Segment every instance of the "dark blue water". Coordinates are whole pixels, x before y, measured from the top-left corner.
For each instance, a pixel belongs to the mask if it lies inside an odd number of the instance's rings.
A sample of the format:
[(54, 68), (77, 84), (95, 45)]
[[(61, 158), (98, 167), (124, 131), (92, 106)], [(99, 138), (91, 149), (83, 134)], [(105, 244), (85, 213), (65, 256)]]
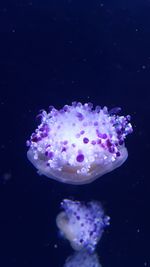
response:
[[(111, 218), (111, 224), (104, 234), (97, 249), (102, 267), (144, 267), (150, 266), (149, 245), (149, 204), (150, 184), (149, 180), (150, 130), (150, 40), (150, 2), (145, 0), (132, 1), (64, 0), (37, 0), (0, 1), (0, 105), (1, 122), (0, 131), (1, 135), (0, 144), (1, 149), (0, 180), (0, 267), (6, 267), (26, 266), (63, 267), (66, 258), (73, 252), (68, 243), (61, 239), (56, 228), (55, 219), (58, 213), (61, 200), (66, 197), (87, 201), (95, 199), (101, 201), (107, 213)], [(75, 101), (92, 102), (96, 105), (112, 107), (120, 106), (124, 115), (131, 114), (134, 133), (128, 137), (126, 142), (129, 153), (128, 159), (123, 166), (113, 172), (102, 177), (91, 184), (82, 186), (73, 186), (60, 183), (38, 175), (27, 159), (26, 154), (27, 149), (25, 143), (37, 125), (35, 117), (40, 109), (47, 109), (50, 104), (58, 108)]]

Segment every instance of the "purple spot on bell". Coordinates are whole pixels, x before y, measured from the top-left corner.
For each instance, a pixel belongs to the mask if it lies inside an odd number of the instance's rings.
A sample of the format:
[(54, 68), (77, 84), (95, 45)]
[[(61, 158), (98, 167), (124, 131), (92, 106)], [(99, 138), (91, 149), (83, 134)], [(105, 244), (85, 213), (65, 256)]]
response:
[(107, 134), (103, 133), (105, 134), (102, 134), (102, 138), (105, 139), (107, 138)]
[(68, 105), (65, 105), (63, 108), (64, 111), (67, 112), (69, 108)]
[(83, 162), (84, 160), (84, 155), (83, 154), (79, 154), (76, 158), (77, 161), (79, 162)]
[(117, 158), (118, 157), (120, 156), (120, 152), (118, 151), (116, 154)]
[(94, 141), (93, 139), (91, 142), (92, 145), (95, 145), (96, 143), (95, 139)]
[(112, 145), (110, 148), (109, 146), (109, 151), (110, 153), (114, 153), (115, 151), (114, 147)]
[(94, 126), (98, 126), (98, 122), (96, 120), (94, 123)]
[(107, 138), (106, 143), (107, 147), (111, 147), (112, 145), (111, 141), (108, 139)]
[(48, 155), (49, 159), (52, 159), (54, 155), (54, 154), (51, 150), (49, 153), (48, 151)]
[(79, 133), (82, 135), (86, 132), (83, 130)]
[(61, 152), (65, 152), (67, 150), (66, 147), (63, 147), (61, 151)]
[(35, 134), (34, 133), (31, 137), (31, 141), (33, 142), (37, 142), (41, 140), (41, 137), (39, 137)]
[(99, 138), (106, 139), (107, 138), (107, 134), (105, 133), (100, 133), (98, 129), (96, 129), (96, 133)]
[(84, 118), (83, 114), (79, 112), (78, 111), (76, 115), (81, 122)]
[(89, 141), (89, 140), (86, 136), (84, 139), (83, 137), (83, 141), (86, 145)]
[(48, 133), (46, 132), (42, 132), (40, 136), (43, 138), (47, 137), (48, 135)]
[(123, 140), (119, 140), (119, 145), (123, 145), (124, 141)]

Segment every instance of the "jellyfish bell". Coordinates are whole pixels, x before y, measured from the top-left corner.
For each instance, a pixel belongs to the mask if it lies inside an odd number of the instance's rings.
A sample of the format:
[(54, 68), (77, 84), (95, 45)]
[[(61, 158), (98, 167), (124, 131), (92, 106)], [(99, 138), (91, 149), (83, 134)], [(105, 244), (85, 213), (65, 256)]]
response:
[(130, 116), (122, 116), (116, 115), (114, 111), (109, 113), (106, 107), (102, 109), (98, 106), (93, 110), (91, 103), (85, 103), (83, 106), (81, 103), (73, 102), (71, 106), (66, 105), (60, 110), (56, 110), (53, 106), (49, 113), (42, 110), (41, 115), (41, 123), (27, 142), (28, 149), (27, 156), (31, 163), (35, 166), (39, 173), (56, 180), (64, 183), (75, 184), (84, 184), (89, 183), (122, 165), (127, 158), (128, 154), (124, 141), (127, 135), (132, 132), (132, 127), (130, 121)]
[(27, 156), (31, 163), (37, 168), (40, 175), (44, 175), (48, 177), (64, 183), (73, 184), (78, 184), (76, 185), (82, 184), (86, 184), (90, 183), (106, 173), (110, 172), (123, 164), (126, 159), (127, 159), (128, 155), (127, 149), (125, 147), (120, 150), (120, 157), (115, 160), (111, 160), (109, 161), (105, 159), (105, 163), (104, 164), (104, 160), (98, 162), (98, 160), (89, 167), (88, 172), (84, 172), (84, 165), (82, 164), (75, 166), (64, 165), (60, 170), (51, 168), (45, 164), (45, 159), (43, 158), (34, 159), (34, 154), (32, 150), (27, 151)]
[(78, 267), (76, 266), (85, 267), (101, 267), (101, 264), (100, 264), (98, 255), (95, 253), (90, 253), (85, 250), (77, 252), (76, 252), (72, 255), (67, 258), (63, 267)]

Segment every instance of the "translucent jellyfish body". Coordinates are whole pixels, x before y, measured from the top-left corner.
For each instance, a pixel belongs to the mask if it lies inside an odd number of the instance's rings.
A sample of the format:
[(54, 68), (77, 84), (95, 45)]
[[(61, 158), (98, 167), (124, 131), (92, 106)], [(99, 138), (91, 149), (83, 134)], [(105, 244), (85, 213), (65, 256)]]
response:
[(38, 170), (39, 174), (43, 174), (48, 177), (65, 183), (76, 184), (86, 184), (113, 170), (123, 164), (128, 155), (124, 142), (127, 135), (132, 132), (132, 128), (129, 114), (127, 117), (116, 115), (117, 108), (110, 111), (105, 107), (101, 109), (98, 105), (94, 110), (91, 103), (87, 103), (83, 105), (81, 103), (73, 102), (71, 106), (65, 105), (60, 111), (51, 106), (50, 112), (42, 111), (40, 115), (41, 119), (41, 123), (27, 142), (29, 149), (27, 153), (28, 158), (31, 162)]
[(56, 219), (56, 223), (62, 234), (66, 239), (68, 239), (73, 249), (78, 251), (83, 249), (92, 252), (94, 251), (96, 246), (102, 235), (105, 226), (109, 225), (109, 217), (104, 215), (104, 212), (100, 203), (94, 201), (87, 203), (87, 205), (83, 204), (78, 201), (73, 201), (68, 199), (64, 199), (61, 205), (64, 210), (59, 214), (58, 215)]
[(68, 257), (68, 258), (65, 263), (64, 266), (65, 267), (101, 267), (101, 265), (100, 265), (98, 257), (96, 253), (91, 253), (93, 254), (86, 252), (88, 251), (78, 251), (80, 252), (75, 252), (73, 256)]

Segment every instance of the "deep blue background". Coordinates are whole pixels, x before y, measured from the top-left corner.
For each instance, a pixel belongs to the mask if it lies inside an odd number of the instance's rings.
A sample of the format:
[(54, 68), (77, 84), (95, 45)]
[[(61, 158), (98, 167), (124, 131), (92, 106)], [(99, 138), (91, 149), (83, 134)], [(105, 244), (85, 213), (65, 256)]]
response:
[[(150, 223), (149, 216), (150, 190), (149, 173), (150, 161), (150, 60), (150, 1), (142, 0), (131, 1), (65, 0), (12, 0), (14, 1), (0, 1), (0, 108), (1, 120), (0, 131), (1, 135), (0, 144), (1, 150), (0, 163), (0, 267), (11, 266), (25, 266), (62, 267), (65, 260), (72, 252), (68, 243), (60, 239), (55, 223), (55, 218), (58, 213), (61, 200), (65, 197), (72, 197), (79, 200), (89, 201), (93, 199), (101, 201), (107, 213), (111, 218), (111, 225), (106, 231), (97, 249), (103, 267), (124, 267), (129, 266), (144, 267), (150, 266), (149, 245)], [(125, 164), (113, 172), (102, 177), (91, 184), (82, 186), (73, 186), (60, 183), (38, 175), (26, 158), (26, 148), (25, 143), (37, 125), (35, 117), (39, 110), (43, 108), (47, 109), (50, 104), (58, 108), (75, 101), (92, 102), (96, 105), (112, 107), (121, 106), (123, 114), (131, 114), (134, 132), (126, 141), (129, 152), (129, 157)], [(57, 249), (53, 246), (57, 244)]]

